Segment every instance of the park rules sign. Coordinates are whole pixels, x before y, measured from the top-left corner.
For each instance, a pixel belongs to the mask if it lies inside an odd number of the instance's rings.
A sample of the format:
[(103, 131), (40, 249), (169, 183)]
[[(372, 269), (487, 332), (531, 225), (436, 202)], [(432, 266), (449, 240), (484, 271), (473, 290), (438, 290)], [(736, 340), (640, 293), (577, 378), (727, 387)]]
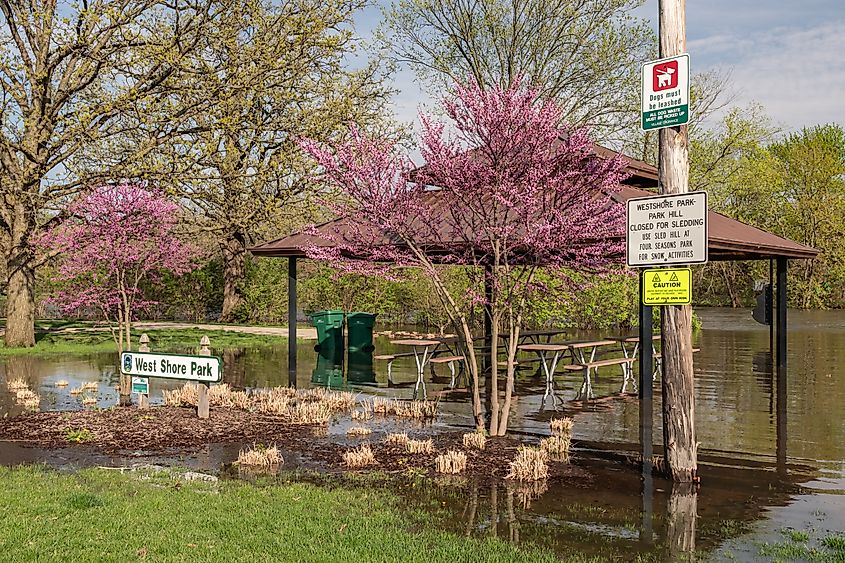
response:
[(626, 263), (632, 267), (677, 265), (684, 264), (706, 263), (708, 259), (707, 193), (703, 192), (689, 192), (689, 193), (633, 198), (627, 201)]
[(135, 376), (141, 378), (153, 377), (195, 381), (206, 383), (215, 383), (220, 381), (222, 377), (221, 363), (219, 358), (211, 356), (197, 356), (140, 352), (122, 352), (121, 357), (121, 370), (123, 374)]
[(646, 131), (685, 124), (689, 122), (689, 107), (690, 91), (689, 68), (689, 54), (684, 54), (674, 57), (656, 60), (645, 63), (642, 68), (641, 128)]

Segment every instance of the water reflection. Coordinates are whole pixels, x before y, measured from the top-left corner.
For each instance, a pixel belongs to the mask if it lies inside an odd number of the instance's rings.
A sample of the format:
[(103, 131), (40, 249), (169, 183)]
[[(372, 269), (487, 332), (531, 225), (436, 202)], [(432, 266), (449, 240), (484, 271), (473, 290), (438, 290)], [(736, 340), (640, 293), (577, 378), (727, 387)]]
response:
[[(555, 381), (560, 400), (558, 412), (541, 409), (546, 383), (536, 362), (525, 361), (517, 376), (511, 430), (529, 442), (547, 434), (549, 418), (563, 415), (575, 417), (574, 466), (585, 473), (577, 482), (523, 486), (511, 482), (481, 483), (452, 482), (448, 487), (431, 487), (418, 494), (420, 507), (430, 506), (432, 497), (447, 503), (446, 528), (474, 536), (494, 535), (514, 541), (542, 544), (564, 554), (582, 550), (585, 554), (630, 559), (634, 551), (679, 558), (689, 549), (707, 550), (748, 529), (747, 523), (764, 519), (782, 526), (799, 497), (805, 505), (831, 506), (829, 499), (845, 491), (845, 423), (842, 416), (845, 399), (845, 312), (790, 312), (789, 372), (779, 379), (772, 369), (768, 328), (752, 322), (747, 311), (701, 310), (704, 327), (694, 341), (701, 350), (695, 357), (697, 433), (700, 441), (702, 488), (698, 491), (676, 489), (641, 463), (661, 451), (660, 386), (656, 385), (652, 408), (640, 408), (638, 397), (619, 392), (622, 379), (618, 369), (601, 369), (592, 384), (597, 401), (573, 402), (582, 382), (578, 374), (561, 373)], [(42, 396), (42, 408), (65, 410), (83, 408), (67, 391), (88, 381), (99, 381), (98, 406), (109, 407), (117, 402), (114, 354), (45, 357), (11, 357), (0, 360), (0, 413), (20, 413), (2, 383), (21, 376)], [(352, 353), (346, 358), (315, 354), (313, 343), (298, 346), (296, 386), (320, 385), (409, 399), (417, 376), (413, 356), (396, 360), (391, 381), (387, 379), (386, 361), (373, 359), (373, 352)], [(224, 381), (240, 388), (288, 385), (287, 346), (241, 350), (214, 350), (224, 361)], [(471, 424), (467, 393), (459, 388), (450, 391), (451, 375), (441, 368), (441, 373), (425, 372), (429, 395), (440, 394), (440, 427), (465, 428)], [(180, 382), (152, 380), (152, 403), (161, 402), (161, 390), (178, 386)], [(376, 355), (408, 352), (377, 337)], [(845, 512), (827, 509), (832, 528), (845, 529)], [(617, 334), (577, 333), (566, 338), (597, 338)], [(60, 378), (71, 383), (64, 391), (54, 386)], [(644, 442), (655, 444), (652, 452), (640, 450)], [(222, 458), (204, 456), (217, 465)], [(651, 431), (653, 441), (641, 434)]]

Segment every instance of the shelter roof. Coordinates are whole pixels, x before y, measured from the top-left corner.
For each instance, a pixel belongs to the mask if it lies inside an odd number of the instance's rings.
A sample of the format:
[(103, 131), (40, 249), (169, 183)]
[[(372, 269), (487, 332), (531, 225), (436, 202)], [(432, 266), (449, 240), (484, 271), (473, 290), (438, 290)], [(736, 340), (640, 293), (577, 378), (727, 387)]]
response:
[[(744, 223), (711, 210), (708, 214), (708, 250), (710, 260), (757, 260), (777, 258), (804, 259), (814, 258), (819, 252), (815, 249)], [(623, 156), (629, 176), (615, 198), (621, 206), (630, 198), (654, 195), (652, 190), (657, 188), (658, 170), (646, 162)], [(257, 246), (250, 249), (253, 255), (271, 257), (306, 257), (305, 248), (331, 245), (329, 240), (302, 232), (298, 232)], [(363, 228), (348, 218), (342, 218), (322, 224), (316, 228), (319, 232), (340, 234)], [(598, 145), (594, 145), (595, 154), (602, 157), (615, 157), (618, 153)], [(373, 233), (374, 237), (381, 237), (386, 245), (395, 243), (385, 234)]]

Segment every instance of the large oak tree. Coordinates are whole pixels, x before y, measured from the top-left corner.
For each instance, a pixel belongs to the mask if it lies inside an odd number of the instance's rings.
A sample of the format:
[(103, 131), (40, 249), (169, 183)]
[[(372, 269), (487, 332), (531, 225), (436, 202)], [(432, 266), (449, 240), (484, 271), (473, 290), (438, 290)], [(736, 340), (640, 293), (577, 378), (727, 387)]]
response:
[[(196, 45), (207, 11), (192, 0), (81, 0), (73, 3), (54, 0), (0, 0), (0, 204), (0, 271), (6, 270), (5, 284), (7, 324), (5, 340), (7, 346), (34, 346), (35, 278), (38, 263), (33, 241), (57, 215), (64, 203), (86, 183), (113, 174), (102, 166), (83, 167), (87, 153), (100, 151), (126, 132), (126, 114), (167, 100), (168, 80), (180, 66), (180, 59)], [(145, 124), (142, 142), (132, 148), (143, 153), (166, 137), (171, 129), (167, 119)]]

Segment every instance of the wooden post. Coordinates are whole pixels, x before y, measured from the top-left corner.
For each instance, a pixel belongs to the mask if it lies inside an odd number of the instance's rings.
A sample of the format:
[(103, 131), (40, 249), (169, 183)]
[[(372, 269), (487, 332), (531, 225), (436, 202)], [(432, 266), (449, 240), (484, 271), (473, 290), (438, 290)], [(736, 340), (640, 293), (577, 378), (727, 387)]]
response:
[[(674, 481), (683, 482), (695, 480), (697, 472), (697, 445), (695, 431), (693, 360), (691, 336), (692, 326), (692, 309), (690, 305), (680, 306), (663, 306), (661, 317), (662, 347), (662, 380), (663, 416), (665, 457)], [(661, 194), (688, 193), (688, 137), (686, 125), (660, 129), (659, 134), (659, 182)], [(679, 55), (686, 51), (685, 28), (685, 0), (659, 0), (659, 34), (661, 58)]]
[[(198, 383), (198, 399), (197, 414), (199, 419), (209, 419), (208, 383)], [(211, 356), (210, 345), (210, 341), (207, 335), (201, 338), (199, 355), (204, 356)]]
[[(145, 333), (140, 336), (139, 342), (139, 352), (151, 352), (150, 345), (150, 340), (147, 334)], [(138, 405), (140, 409), (145, 409), (149, 408), (149, 394), (139, 394), (139, 403)]]

